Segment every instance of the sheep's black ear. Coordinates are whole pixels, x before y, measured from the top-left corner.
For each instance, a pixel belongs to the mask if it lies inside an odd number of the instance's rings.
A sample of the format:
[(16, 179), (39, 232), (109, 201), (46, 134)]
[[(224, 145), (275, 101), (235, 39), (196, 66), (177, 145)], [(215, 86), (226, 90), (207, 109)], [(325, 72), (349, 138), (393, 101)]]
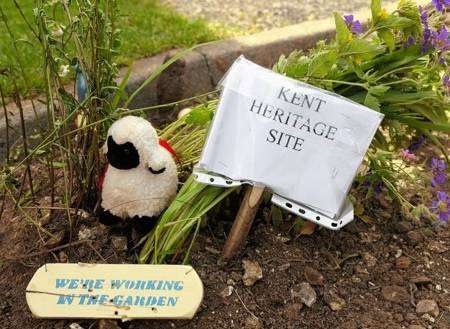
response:
[(108, 150), (106, 156), (110, 165), (118, 169), (122, 170), (126, 170), (138, 167), (140, 162), (139, 154), (135, 146), (130, 142), (126, 142), (122, 144), (117, 144), (114, 140), (112, 136), (109, 136), (107, 140), (107, 146)]

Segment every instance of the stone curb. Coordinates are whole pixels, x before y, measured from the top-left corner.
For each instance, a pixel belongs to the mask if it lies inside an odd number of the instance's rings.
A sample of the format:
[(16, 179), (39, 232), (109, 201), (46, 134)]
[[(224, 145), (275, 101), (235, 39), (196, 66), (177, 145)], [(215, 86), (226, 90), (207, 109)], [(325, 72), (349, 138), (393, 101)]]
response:
[[(140, 108), (177, 101), (214, 90), (218, 83), (235, 59), (241, 55), (265, 67), (272, 67), (281, 54), (286, 55), (297, 49), (307, 49), (313, 47), (319, 40), (332, 38), (335, 33), (334, 20), (330, 18), (321, 20), (311, 21), (246, 36), (237, 37), (232, 39), (219, 41), (200, 46), (173, 64), (167, 69), (153, 82), (145, 87), (129, 106), (131, 108)], [(132, 72), (126, 88), (127, 93), (135, 91), (158, 67), (174, 55), (177, 51), (169, 51), (155, 56), (138, 60), (132, 64)], [(33, 111), (30, 100), (25, 100), (23, 104), (27, 135), (33, 134), (40, 125), (44, 125), (46, 120), (46, 107), (36, 99), (35, 102), (38, 121)], [(9, 116), (10, 136), (10, 145), (21, 139), (20, 118), (17, 108), (14, 104), (7, 104), (7, 110), (13, 114)], [(0, 159), (4, 159), (6, 152), (6, 126), (3, 111), (0, 111)], [(173, 112), (164, 111), (162, 116), (156, 111), (152, 111), (148, 116), (158, 125), (163, 120), (172, 119), (177, 115)], [(354, 14), (362, 21), (366, 22), (370, 18), (370, 13), (367, 9)], [(119, 77), (123, 77), (126, 70), (122, 70)]]

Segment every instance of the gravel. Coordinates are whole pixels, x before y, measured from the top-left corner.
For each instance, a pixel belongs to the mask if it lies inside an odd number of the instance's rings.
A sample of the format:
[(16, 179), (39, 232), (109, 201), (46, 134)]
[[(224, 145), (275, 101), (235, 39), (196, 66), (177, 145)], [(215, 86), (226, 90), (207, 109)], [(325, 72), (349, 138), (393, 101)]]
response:
[(179, 12), (189, 17), (203, 18), (210, 22), (225, 26), (234, 30), (246, 33), (250, 33), (303, 22), (330, 17), (333, 11), (337, 11), (343, 14), (348, 14), (364, 8), (370, 9), (370, 0), (337, 0), (333, 1), (327, 0), (314, 0), (312, 1), (288, 0), (277, 1), (265, 0), (192, 0), (188, 1), (182, 0), (162, 0), (162, 2), (171, 6)]

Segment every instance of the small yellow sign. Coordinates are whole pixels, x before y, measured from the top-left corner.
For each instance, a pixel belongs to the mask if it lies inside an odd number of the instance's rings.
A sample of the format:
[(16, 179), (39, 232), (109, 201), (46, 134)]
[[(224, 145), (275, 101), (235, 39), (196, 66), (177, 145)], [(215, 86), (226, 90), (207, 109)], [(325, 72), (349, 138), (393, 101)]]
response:
[(41, 318), (100, 318), (129, 319), (191, 319), (195, 314), (203, 298), (203, 285), (197, 273), (191, 266), (179, 265), (86, 264), (46, 264), (37, 270), (26, 289), (26, 298), (29, 307), (34, 316)]

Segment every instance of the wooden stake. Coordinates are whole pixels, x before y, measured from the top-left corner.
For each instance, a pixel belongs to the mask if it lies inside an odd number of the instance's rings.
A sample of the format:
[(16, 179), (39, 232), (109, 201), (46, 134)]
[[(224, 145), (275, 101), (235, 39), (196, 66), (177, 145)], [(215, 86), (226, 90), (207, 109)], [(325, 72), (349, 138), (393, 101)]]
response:
[(246, 189), (244, 197), (237, 215), (235, 219), (223, 250), (222, 257), (225, 261), (232, 259), (243, 246), (252, 224), (262, 199), (265, 186), (251, 186)]

